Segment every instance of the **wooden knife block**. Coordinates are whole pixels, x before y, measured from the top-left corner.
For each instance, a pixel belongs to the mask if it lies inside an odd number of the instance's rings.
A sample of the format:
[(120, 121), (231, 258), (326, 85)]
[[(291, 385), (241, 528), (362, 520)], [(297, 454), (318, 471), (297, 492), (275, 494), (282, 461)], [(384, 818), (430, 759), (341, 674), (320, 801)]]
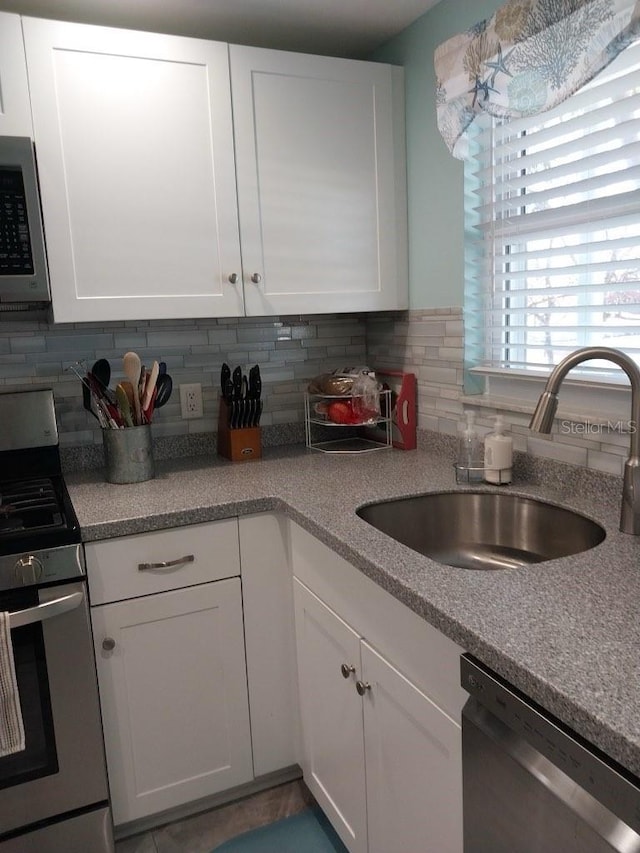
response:
[(261, 430), (260, 426), (232, 429), (228, 425), (229, 414), (227, 402), (221, 397), (219, 403), (219, 412), (217, 442), (218, 454), (232, 461), (248, 461), (258, 459), (262, 457)]

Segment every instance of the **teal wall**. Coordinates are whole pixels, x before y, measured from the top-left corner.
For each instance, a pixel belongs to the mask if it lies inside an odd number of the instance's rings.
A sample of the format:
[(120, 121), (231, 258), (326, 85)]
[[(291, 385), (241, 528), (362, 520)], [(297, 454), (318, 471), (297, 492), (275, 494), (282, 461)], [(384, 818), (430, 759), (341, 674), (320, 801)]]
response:
[(450, 155), (437, 129), (435, 105), (435, 75), (433, 63), (434, 48), (455, 34), (492, 15), (505, 0), (443, 0), (400, 34), (377, 51), (371, 59), (404, 66), (406, 95), (408, 195), (410, 308), (456, 307), (463, 304), (463, 164)]

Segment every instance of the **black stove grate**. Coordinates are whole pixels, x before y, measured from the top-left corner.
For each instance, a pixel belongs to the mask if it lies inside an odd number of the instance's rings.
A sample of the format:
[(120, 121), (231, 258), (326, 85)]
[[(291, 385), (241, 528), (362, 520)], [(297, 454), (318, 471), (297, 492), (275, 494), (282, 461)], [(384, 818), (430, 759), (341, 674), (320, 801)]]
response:
[(35, 532), (63, 527), (66, 523), (61, 499), (53, 480), (49, 478), (33, 478), (26, 480), (14, 480), (0, 481), (0, 535), (21, 531)]

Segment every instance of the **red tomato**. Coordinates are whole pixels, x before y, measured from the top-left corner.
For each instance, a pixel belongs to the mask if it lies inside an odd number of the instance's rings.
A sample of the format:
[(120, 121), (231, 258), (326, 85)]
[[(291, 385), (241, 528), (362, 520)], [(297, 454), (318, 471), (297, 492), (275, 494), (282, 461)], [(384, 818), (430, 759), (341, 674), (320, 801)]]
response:
[(340, 424), (350, 424), (355, 420), (350, 401), (334, 401), (329, 405), (328, 416), (332, 422)]

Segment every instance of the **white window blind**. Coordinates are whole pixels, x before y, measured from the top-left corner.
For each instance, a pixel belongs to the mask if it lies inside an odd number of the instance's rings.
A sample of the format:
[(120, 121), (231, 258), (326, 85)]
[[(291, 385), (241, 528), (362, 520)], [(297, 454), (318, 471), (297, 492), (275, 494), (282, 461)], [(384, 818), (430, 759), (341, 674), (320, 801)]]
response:
[[(475, 139), (476, 151), (465, 167), (467, 277), (465, 297), (466, 363), (507, 371), (533, 374), (558, 363), (566, 354), (582, 346), (602, 345), (620, 348), (640, 363), (640, 42), (626, 49), (598, 78), (551, 112), (503, 124), (489, 118), (479, 129)], [(584, 372), (613, 382), (623, 378), (621, 372), (605, 361), (585, 363)]]

